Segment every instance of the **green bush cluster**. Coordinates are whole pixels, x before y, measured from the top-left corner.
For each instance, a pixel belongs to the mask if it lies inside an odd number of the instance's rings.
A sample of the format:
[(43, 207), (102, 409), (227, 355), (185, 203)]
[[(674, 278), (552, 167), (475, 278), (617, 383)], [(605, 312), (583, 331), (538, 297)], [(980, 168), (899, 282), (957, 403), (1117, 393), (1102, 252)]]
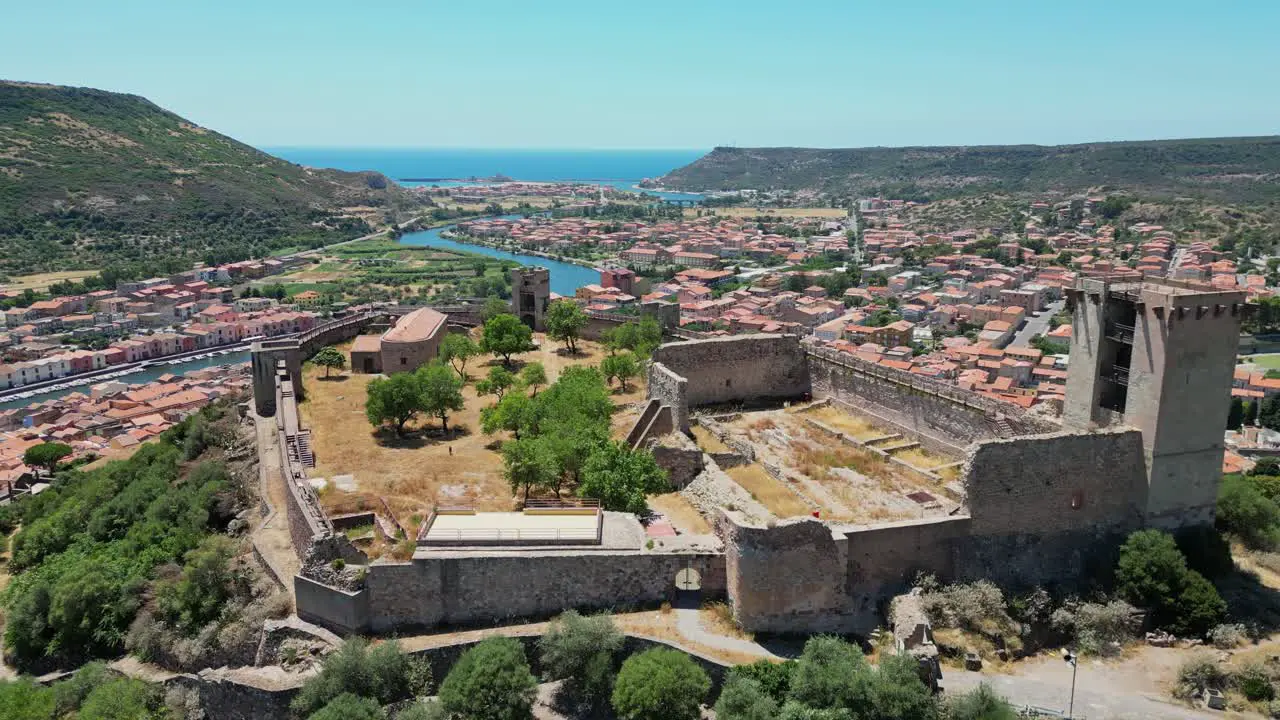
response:
[[(1220, 485), (1217, 505), (1216, 524), (1219, 529), (1238, 538), (1249, 548), (1259, 550), (1273, 550), (1280, 547), (1280, 501), (1280, 477), (1258, 472), (1256, 467), (1255, 472), (1248, 475), (1230, 474), (1224, 476)], [(1270, 470), (1270, 465), (1261, 467), (1264, 471)]]
[(431, 689), (430, 666), (424, 661), (416, 660), (402, 652), (398, 643), (393, 640), (372, 646), (358, 636), (345, 641), (338, 650), (326, 658), (319, 673), (307, 680), (290, 706), (300, 716), (334, 718), (348, 718), (337, 711), (364, 712), (358, 708), (371, 706), (381, 716), (380, 706), (403, 700), (426, 695)]
[(1116, 571), (1117, 590), (1127, 601), (1150, 611), (1155, 624), (1179, 635), (1202, 636), (1222, 621), (1226, 614), (1226, 605), (1216, 589), (1202, 574), (1188, 567), (1186, 559), (1172, 536), (1160, 530), (1143, 530), (1131, 534), (1122, 547)]
[[(72, 472), (61, 475), (48, 491), (22, 501), (19, 512), (24, 526), (13, 539), (11, 565), (16, 577), (3, 596), (7, 618), (4, 645), (15, 663), (26, 670), (43, 664), (61, 664), (117, 654), (123, 649), (124, 639), (154, 567), (178, 560), (198, 546), (210, 531), (229, 520), (229, 478), (223, 465), (205, 462), (183, 473), (180, 464), (184, 456), (180, 446), (185, 426), (167, 431), (158, 442), (146, 444), (130, 458), (87, 472)], [(207, 604), (195, 613), (203, 616), (215, 610)]]
[(6, 720), (167, 720), (170, 716), (164, 706), (162, 694), (157, 687), (138, 680), (125, 678), (109, 670), (102, 663), (91, 663), (81, 668), (69, 678), (48, 686), (41, 686), (27, 678), (0, 682), (0, 718)]

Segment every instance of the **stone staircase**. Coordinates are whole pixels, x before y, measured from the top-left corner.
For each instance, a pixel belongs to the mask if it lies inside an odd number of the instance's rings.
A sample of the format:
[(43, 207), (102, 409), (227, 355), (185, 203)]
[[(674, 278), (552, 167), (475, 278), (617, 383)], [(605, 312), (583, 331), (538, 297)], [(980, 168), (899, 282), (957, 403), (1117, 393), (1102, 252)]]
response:
[(297, 458), (305, 467), (314, 468), (316, 464), (312, 444), (312, 437), (310, 429), (301, 429), (297, 435), (295, 441)]

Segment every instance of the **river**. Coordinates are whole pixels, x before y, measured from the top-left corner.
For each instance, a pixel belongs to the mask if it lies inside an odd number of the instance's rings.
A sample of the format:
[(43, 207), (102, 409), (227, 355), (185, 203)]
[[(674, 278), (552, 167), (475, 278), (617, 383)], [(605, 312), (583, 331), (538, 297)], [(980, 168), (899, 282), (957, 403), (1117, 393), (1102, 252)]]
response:
[[(590, 284), (599, 284), (599, 271), (592, 268), (570, 263), (553, 260), (533, 255), (511, 252), (486, 246), (461, 242), (441, 237), (441, 232), (455, 227), (451, 225), (440, 228), (406, 234), (401, 237), (400, 242), (408, 245), (432, 247), (474, 253), (505, 260), (512, 260), (524, 265), (536, 265), (548, 268), (550, 272), (551, 291), (564, 296), (573, 296), (578, 288)], [(506, 219), (518, 219), (522, 217), (518, 215), (502, 216)]]

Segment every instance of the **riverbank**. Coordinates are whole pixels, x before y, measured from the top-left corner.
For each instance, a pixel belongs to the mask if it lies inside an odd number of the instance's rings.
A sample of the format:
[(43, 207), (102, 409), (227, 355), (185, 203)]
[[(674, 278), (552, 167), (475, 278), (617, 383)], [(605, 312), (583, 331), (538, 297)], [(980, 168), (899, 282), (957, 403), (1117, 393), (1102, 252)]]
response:
[(442, 229), (441, 237), (466, 245), (471, 245), (487, 247), (515, 254), (524, 254), (564, 263), (576, 265), (594, 270), (598, 272), (606, 267), (603, 263), (596, 263), (578, 258), (563, 256), (523, 247), (514, 243), (492, 241), (462, 233), (450, 232)]
[[(399, 238), (400, 244), (475, 253), (499, 259), (510, 260), (526, 266), (541, 266), (550, 270), (551, 291), (565, 297), (573, 296), (579, 287), (599, 283), (599, 271), (597, 267), (577, 259), (562, 259), (537, 251), (512, 251), (488, 245), (461, 241), (445, 235), (452, 226), (405, 234)], [(500, 217), (506, 219), (517, 219), (520, 215), (505, 215)]]

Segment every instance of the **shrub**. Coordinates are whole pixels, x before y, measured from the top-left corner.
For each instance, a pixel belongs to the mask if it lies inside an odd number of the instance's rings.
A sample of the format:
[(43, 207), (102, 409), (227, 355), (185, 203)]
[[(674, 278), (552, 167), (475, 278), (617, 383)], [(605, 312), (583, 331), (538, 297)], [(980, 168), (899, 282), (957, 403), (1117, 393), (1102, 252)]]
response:
[(773, 720), (779, 711), (778, 702), (763, 689), (760, 683), (741, 675), (730, 673), (724, 685), (715, 707), (716, 720)]
[(1180, 594), (1173, 598), (1170, 604), (1174, 618), (1167, 624), (1171, 631), (1182, 636), (1202, 636), (1226, 617), (1226, 603), (1211, 583), (1197, 572), (1190, 571)]
[(1254, 702), (1272, 700), (1276, 694), (1267, 671), (1260, 665), (1253, 662), (1244, 666), (1234, 673), (1232, 679), (1234, 684), (1247, 699)]
[(1138, 623), (1135, 617), (1136, 609), (1124, 601), (1114, 600), (1106, 604), (1086, 603), (1064, 606), (1053, 613), (1051, 621), (1054, 629), (1072, 634), (1078, 652), (1085, 654), (1101, 654), (1114, 644), (1123, 644), (1132, 638), (1138, 629)]
[(569, 698), (588, 704), (596, 704), (608, 698), (613, 678), (614, 656), (622, 646), (624, 638), (607, 614), (585, 617), (572, 610), (564, 613), (551, 623), (539, 642), (539, 647), (543, 671), (548, 680), (566, 680), (564, 688)]
[(1280, 546), (1280, 505), (1265, 496), (1252, 479), (1236, 475), (1226, 475), (1220, 485), (1217, 505), (1216, 526), (1223, 531), (1239, 537), (1242, 542), (1252, 549), (1269, 550)]
[(141, 680), (121, 678), (116, 678), (97, 685), (89, 692), (76, 715), (77, 720), (160, 720), (163, 716), (163, 697), (157, 688)]
[(949, 698), (946, 704), (946, 720), (1016, 720), (1020, 716), (1007, 701), (1001, 697), (986, 683), (981, 683), (978, 687), (966, 693)]
[(1221, 624), (1210, 630), (1208, 634), (1208, 639), (1215, 648), (1222, 649), (1230, 649), (1240, 646), (1248, 639), (1248, 632), (1244, 624)]
[(319, 673), (307, 680), (295, 698), (291, 706), (296, 713), (304, 716), (314, 714), (344, 693), (376, 700), (379, 705), (386, 704), (429, 693), (431, 681), (429, 665), (424, 661), (416, 660), (402, 653), (397, 642), (393, 640), (379, 644), (371, 649), (364, 639), (353, 637), (344, 642), (338, 650), (326, 658)]
[(768, 660), (759, 660), (751, 664), (734, 666), (729, 672), (730, 677), (737, 676), (757, 682), (763, 691), (779, 703), (784, 703), (789, 694), (793, 677), (797, 663), (793, 660), (788, 660), (781, 663), (775, 663)]
[(440, 687), (439, 701), (445, 712), (476, 720), (524, 720), (529, 718), (536, 691), (537, 683), (530, 670), (520, 643), (512, 638), (496, 637), (482, 641), (462, 655)]
[(855, 720), (854, 714), (846, 708), (812, 708), (796, 702), (787, 702), (778, 716), (779, 720)]
[(1117, 589), (1129, 601), (1151, 610), (1155, 624), (1182, 635), (1202, 634), (1221, 621), (1226, 611), (1225, 603), (1211, 583), (1200, 574), (1187, 568), (1185, 559), (1170, 534), (1157, 530), (1145, 530), (1132, 533), (1121, 549), (1117, 572)]
[(973, 583), (948, 585), (939, 589), (925, 592), (922, 597), (925, 609), (932, 623), (937, 626), (989, 632), (1010, 631), (1014, 625), (1006, 610), (1005, 598), (999, 587), (988, 581), (982, 580)]
[(1200, 696), (1206, 688), (1224, 689), (1229, 677), (1212, 657), (1202, 654), (1185, 661), (1179, 668), (1177, 682), (1173, 695), (1183, 699), (1190, 699)]
[(15, 720), (44, 720), (55, 717), (55, 693), (48, 688), (42, 687), (27, 678), (20, 678), (16, 680), (0, 680), (0, 707), (4, 712), (3, 718)]
[(371, 698), (362, 697), (349, 693), (343, 693), (335, 698), (318, 711), (308, 716), (308, 720), (386, 720), (386, 715), (378, 703)]
[(439, 702), (420, 702), (414, 704), (395, 715), (395, 720), (452, 720), (452, 718), (448, 715)]
[(655, 648), (631, 656), (624, 663), (617, 679), (612, 697), (612, 704), (620, 720), (697, 720), (700, 715), (700, 703), (710, 688), (710, 681), (705, 672), (684, 653), (667, 648)]
[(866, 660), (859, 648), (835, 637), (820, 636), (808, 639), (791, 679), (790, 699), (812, 708), (830, 708), (847, 707), (866, 692), (859, 686), (869, 670)]

